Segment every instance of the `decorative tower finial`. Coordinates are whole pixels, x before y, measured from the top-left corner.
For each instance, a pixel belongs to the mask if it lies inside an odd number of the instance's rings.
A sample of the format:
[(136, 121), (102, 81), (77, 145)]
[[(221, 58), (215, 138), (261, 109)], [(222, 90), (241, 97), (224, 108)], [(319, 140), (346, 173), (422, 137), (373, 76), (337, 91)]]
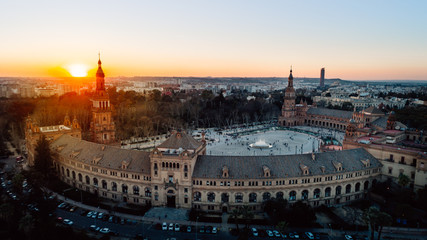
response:
[(100, 54), (100, 50), (98, 54), (99, 58), (98, 65), (101, 65)]

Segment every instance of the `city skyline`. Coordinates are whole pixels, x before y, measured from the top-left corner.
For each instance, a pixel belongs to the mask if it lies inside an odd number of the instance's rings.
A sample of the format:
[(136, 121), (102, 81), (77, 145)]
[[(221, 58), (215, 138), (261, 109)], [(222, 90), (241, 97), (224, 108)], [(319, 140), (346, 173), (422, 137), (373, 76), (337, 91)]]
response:
[(349, 80), (427, 80), (427, 71), (423, 58), (427, 52), (427, 33), (422, 30), (427, 20), (423, 12), (427, 4), (419, 0), (409, 3), (397, 1), (355, 2), (350, 3), (337, 1), (316, 2), (280, 1), (267, 3), (259, 1), (231, 2), (219, 1), (213, 3), (194, 1), (179, 2), (168, 1), (154, 2), (126, 1), (119, 4), (112, 1), (75, 2), (71, 3), (42, 1), (10, 1), (0, 3), (0, 18), (2, 33), (2, 43), (0, 47), (0, 77), (69, 77), (73, 66), (85, 67), (89, 77), (95, 76), (97, 55), (100, 50), (106, 76), (160, 76), (231, 77), (286, 77), (291, 64), (297, 77), (319, 78), (319, 69), (324, 67), (328, 70), (325, 78), (339, 78)]

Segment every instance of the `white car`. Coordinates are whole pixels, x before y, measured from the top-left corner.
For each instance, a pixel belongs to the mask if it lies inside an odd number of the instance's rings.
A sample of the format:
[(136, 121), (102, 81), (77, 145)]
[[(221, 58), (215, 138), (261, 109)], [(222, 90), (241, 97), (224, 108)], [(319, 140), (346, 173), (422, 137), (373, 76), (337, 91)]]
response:
[(173, 223), (170, 223), (169, 226), (168, 230), (174, 231), (172, 230), (174, 230), (174, 226)]
[(167, 230), (168, 228), (167, 227), (167, 223), (165, 222), (163, 222), (162, 226), (162, 230)]
[(266, 232), (269, 237), (273, 237), (274, 236), (272, 231), (270, 230), (266, 230)]
[(352, 236), (348, 235), (345, 235), (345, 239), (348, 240), (352, 240), (353, 239)]
[(100, 219), (102, 219), (104, 214), (102, 213), (103, 212), (99, 213), (97, 218)]
[(217, 227), (213, 227), (212, 229), (212, 233), (215, 234), (216, 234), (218, 230)]
[(258, 236), (258, 233), (256, 228), (252, 228), (252, 230), (251, 228), (253, 236)]
[(305, 234), (308, 238), (309, 239), (314, 239), (314, 235), (310, 232), (305, 232)]
[(178, 232), (180, 231), (180, 225), (177, 223), (176, 222), (174, 230)]
[(64, 219), (63, 222), (64, 224), (69, 225), (73, 225), (73, 221), (72, 221), (68, 219)]
[(275, 237), (281, 237), (280, 233), (276, 230), (273, 230), (273, 233)]
[(98, 231), (100, 232), (106, 234), (110, 232), (109, 228), (103, 228)]
[(93, 212), (91, 211), (89, 212), (88, 212), (86, 216), (89, 218), (91, 218), (93, 214)]

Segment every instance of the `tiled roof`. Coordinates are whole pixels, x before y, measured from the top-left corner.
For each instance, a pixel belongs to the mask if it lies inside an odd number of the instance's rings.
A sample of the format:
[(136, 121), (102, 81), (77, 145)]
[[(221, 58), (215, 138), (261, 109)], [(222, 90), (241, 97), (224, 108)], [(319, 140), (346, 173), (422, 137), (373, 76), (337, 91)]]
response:
[(379, 109), (373, 106), (372, 106), (368, 108), (363, 110), (363, 112), (367, 113), (376, 114), (380, 114), (384, 115), (384, 113)]
[(319, 115), (323, 115), (340, 118), (351, 119), (352, 117), (353, 112), (349, 111), (340, 110), (324, 108), (309, 108), (307, 112), (307, 114)]
[(316, 153), (314, 161), (311, 154), (272, 156), (217, 156), (203, 155), (198, 157), (193, 174), (193, 178), (207, 178), (222, 179), (222, 169), (225, 165), (228, 169), (229, 177), (223, 179), (265, 179), (263, 169), (265, 165), (271, 170), (271, 178), (284, 178), (303, 177), (302, 171), (300, 166), (307, 166), (309, 170), (309, 176), (318, 175), (323, 175), (337, 173), (335, 166), (341, 162), (343, 173), (353, 171), (363, 170), (366, 169), (361, 160), (365, 160), (369, 159), (371, 165), (367, 168), (376, 168), (381, 166), (380, 162), (363, 148), (355, 149), (332, 152)]
[(372, 125), (377, 126), (384, 129), (387, 127), (387, 117), (381, 117), (377, 119), (371, 123)]
[(158, 146), (158, 148), (174, 149), (178, 149), (181, 148), (185, 150), (186, 149), (190, 149), (194, 150), (201, 146), (202, 144), (186, 133), (182, 131), (183, 132), (176, 132), (171, 135), (168, 139)]
[(148, 152), (123, 149), (117, 147), (85, 141), (67, 135), (63, 135), (51, 143), (51, 149), (59, 154), (85, 164), (90, 164), (98, 166), (117, 170), (121, 170), (122, 164), (123, 163), (127, 164), (126, 170), (130, 172), (136, 172), (144, 174), (150, 174), (150, 161)]

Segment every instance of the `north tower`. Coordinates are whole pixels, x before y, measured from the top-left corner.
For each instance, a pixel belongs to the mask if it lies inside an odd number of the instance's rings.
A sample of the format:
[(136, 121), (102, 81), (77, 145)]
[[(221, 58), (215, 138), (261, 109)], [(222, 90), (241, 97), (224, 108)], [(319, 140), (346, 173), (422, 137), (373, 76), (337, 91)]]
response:
[(110, 102), (108, 93), (106, 92), (105, 85), (105, 75), (102, 69), (100, 57), (99, 56), (98, 67), (96, 74), (96, 87), (95, 92), (91, 100), (92, 102), (92, 114), (91, 127), (92, 141), (98, 143), (106, 144), (110, 144), (115, 142), (115, 126), (114, 122), (112, 118), (112, 107)]

